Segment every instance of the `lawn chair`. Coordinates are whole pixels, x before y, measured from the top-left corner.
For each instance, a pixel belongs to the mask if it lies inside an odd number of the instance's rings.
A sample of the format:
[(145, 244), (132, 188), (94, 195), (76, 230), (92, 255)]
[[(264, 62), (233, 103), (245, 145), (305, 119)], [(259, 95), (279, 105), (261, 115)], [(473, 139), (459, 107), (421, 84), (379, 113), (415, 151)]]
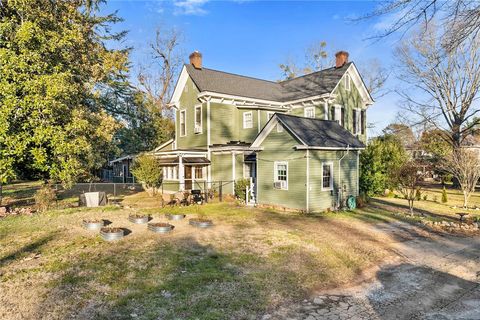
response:
[(192, 190), (192, 203), (201, 204), (203, 204), (204, 200), (204, 196), (203, 198), (201, 190)]

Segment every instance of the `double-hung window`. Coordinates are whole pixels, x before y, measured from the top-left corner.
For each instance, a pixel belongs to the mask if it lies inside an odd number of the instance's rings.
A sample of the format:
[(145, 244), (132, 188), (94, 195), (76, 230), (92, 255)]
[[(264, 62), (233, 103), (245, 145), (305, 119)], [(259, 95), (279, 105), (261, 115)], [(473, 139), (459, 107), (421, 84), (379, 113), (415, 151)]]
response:
[(360, 127), (360, 132), (363, 136), (365, 134), (366, 122), (366, 110), (362, 110), (361, 113), (361, 118), (360, 123), (361, 129)]
[(194, 132), (197, 133), (202, 133), (202, 107), (203, 106), (199, 105), (195, 107), (195, 115)]
[(335, 105), (334, 110), (334, 115), (333, 120), (337, 121), (339, 124), (343, 126), (343, 120), (342, 118), (344, 117), (343, 110), (342, 106), (338, 105)]
[(333, 163), (331, 162), (325, 162), (327, 163), (322, 163), (322, 179), (321, 184), (322, 182), (321, 189), (324, 191), (328, 191), (333, 189)]
[(304, 109), (304, 117), (311, 118), (315, 118), (315, 108), (313, 107), (308, 107)]
[(253, 114), (250, 110), (249, 112), (243, 112), (243, 128), (245, 129), (249, 128), (253, 128)]
[(180, 122), (179, 120), (180, 128), (180, 136), (186, 136), (187, 132), (186, 131), (186, 110), (181, 110), (180, 113)]
[(275, 187), (278, 189), (288, 190), (288, 162), (275, 162), (274, 165), (274, 179)]

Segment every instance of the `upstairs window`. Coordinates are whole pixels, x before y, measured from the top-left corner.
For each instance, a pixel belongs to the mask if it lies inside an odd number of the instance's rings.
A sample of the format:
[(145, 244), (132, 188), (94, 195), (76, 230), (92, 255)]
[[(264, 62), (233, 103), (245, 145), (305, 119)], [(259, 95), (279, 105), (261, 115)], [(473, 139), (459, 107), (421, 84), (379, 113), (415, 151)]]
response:
[(345, 79), (344, 77), (345, 85), (345, 89), (346, 91), (350, 91), (351, 89), (351, 78), (349, 74), (347, 74), (349, 73), (345, 74)]
[(337, 104), (334, 108), (334, 113), (332, 119), (333, 120), (337, 121), (339, 124), (343, 126), (344, 124), (344, 117), (345, 117), (344, 113), (344, 109), (342, 106), (338, 105)]
[(180, 136), (186, 136), (186, 110), (181, 110), (180, 113), (180, 122), (179, 120), (180, 128)]
[(195, 116), (194, 131), (196, 134), (201, 133), (202, 133), (202, 106), (200, 105), (195, 107)]
[(315, 108), (313, 107), (308, 107), (304, 109), (304, 117), (311, 118), (315, 118)]
[(333, 163), (329, 162), (330, 163), (323, 163), (322, 166), (322, 190), (325, 191), (333, 190)]
[(353, 134), (357, 135), (360, 134), (361, 130), (361, 113), (360, 109), (353, 109), (353, 115), (352, 119), (353, 129)]
[(243, 115), (243, 127), (244, 129), (253, 128), (253, 114), (250, 110), (249, 112), (244, 112)]
[(325, 120), (329, 120), (328, 104), (326, 101), (324, 104), (324, 118)]
[(366, 124), (366, 110), (362, 110), (361, 112), (361, 116), (360, 127), (361, 125), (360, 131), (363, 136), (365, 134)]

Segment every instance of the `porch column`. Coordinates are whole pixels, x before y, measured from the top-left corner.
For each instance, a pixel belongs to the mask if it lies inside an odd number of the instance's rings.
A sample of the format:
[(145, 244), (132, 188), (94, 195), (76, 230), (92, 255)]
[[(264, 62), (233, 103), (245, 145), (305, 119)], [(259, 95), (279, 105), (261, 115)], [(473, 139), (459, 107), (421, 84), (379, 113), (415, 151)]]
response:
[(236, 160), (235, 155), (236, 157), (236, 152), (234, 151), (232, 151), (232, 195), (236, 194), (235, 193), (235, 188), (236, 170)]
[(183, 160), (183, 156), (181, 153), (179, 156), (179, 168), (178, 172), (179, 176), (179, 182), (180, 184), (179, 189), (180, 191), (184, 191), (185, 189), (185, 180)]

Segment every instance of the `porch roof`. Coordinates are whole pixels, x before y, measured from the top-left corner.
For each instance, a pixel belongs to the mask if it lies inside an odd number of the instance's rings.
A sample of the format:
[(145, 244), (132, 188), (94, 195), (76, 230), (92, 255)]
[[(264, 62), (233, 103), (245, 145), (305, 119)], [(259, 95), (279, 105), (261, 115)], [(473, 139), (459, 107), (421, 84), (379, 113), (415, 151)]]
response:
[[(182, 162), (186, 165), (210, 165), (210, 160), (204, 157), (183, 157)], [(179, 158), (180, 157), (177, 156), (173, 157), (163, 157), (158, 159), (161, 165), (167, 166), (170, 165), (178, 165), (179, 163)]]

